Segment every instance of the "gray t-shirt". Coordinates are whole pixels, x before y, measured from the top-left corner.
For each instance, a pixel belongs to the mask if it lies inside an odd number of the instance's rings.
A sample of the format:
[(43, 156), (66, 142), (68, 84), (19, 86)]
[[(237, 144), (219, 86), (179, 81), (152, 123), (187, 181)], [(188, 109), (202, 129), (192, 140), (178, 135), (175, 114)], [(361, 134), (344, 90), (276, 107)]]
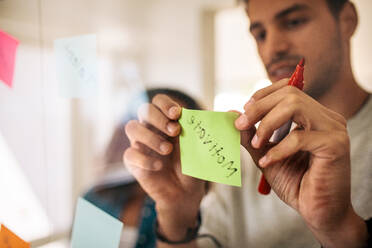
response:
[[(211, 192), (203, 199), (202, 206), (203, 223), (200, 233), (209, 233), (216, 237), (222, 244), (224, 248), (260, 248), (283, 247), (289, 248), (294, 247), (320, 247), (318, 242), (313, 236), (298, 213), (281, 201), (273, 192), (267, 196), (262, 196), (257, 192), (257, 188), (261, 174), (254, 164), (248, 152), (243, 147), (241, 152), (242, 168), (242, 188), (216, 184)], [(372, 97), (369, 97), (368, 101), (356, 115), (348, 121), (348, 129), (351, 145), (351, 180), (352, 202), (355, 210), (363, 219), (372, 218)], [(209, 239), (198, 239), (198, 247), (216, 247)]]

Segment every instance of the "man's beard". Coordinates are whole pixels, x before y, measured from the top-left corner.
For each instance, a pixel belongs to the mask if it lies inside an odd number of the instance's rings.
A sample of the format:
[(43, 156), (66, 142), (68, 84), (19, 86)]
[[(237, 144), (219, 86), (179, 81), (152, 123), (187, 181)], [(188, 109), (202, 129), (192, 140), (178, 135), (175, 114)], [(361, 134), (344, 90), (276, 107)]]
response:
[[(328, 56), (327, 58), (323, 57), (319, 59), (319, 62), (315, 70), (316, 72), (313, 79), (312, 78), (310, 83), (308, 80), (309, 86), (304, 88), (305, 92), (314, 99), (319, 100), (323, 96), (338, 82), (340, 78), (343, 60), (344, 58), (342, 50), (342, 46), (340, 37), (336, 34), (337, 37), (332, 41), (331, 47), (329, 51), (333, 50), (334, 54), (333, 56), (329, 56), (329, 54), (325, 54), (324, 56)], [(305, 81), (306, 84), (306, 78)]]
[(325, 94), (336, 84), (339, 79), (341, 66), (339, 66), (340, 62), (338, 60), (337, 64), (332, 65), (327, 68), (323, 68), (323, 70), (318, 72), (319, 73), (316, 78), (313, 79), (312, 82), (309, 82), (310, 87), (305, 87), (305, 93), (306, 93), (313, 98), (317, 100), (318, 100)]

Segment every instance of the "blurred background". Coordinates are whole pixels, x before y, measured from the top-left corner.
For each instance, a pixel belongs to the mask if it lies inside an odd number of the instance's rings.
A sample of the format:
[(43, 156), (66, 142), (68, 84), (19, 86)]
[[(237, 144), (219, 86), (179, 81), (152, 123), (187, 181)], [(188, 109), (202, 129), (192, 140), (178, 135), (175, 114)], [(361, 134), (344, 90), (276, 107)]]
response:
[[(168, 87), (181, 90), (196, 98), (206, 109), (222, 111), (241, 108), (254, 91), (269, 84), (256, 51), (255, 44), (248, 32), (248, 21), (242, 8), (236, 0), (63, 0), (0, 0), (0, 29), (18, 39), (20, 43), (17, 51), (13, 88), (0, 84), (0, 221), (26, 240), (32, 242), (33, 247), (68, 247), (76, 200), (98, 179), (102, 165), (102, 156), (113, 131), (126, 109), (133, 94), (147, 87)], [(95, 33), (97, 39), (98, 77), (98, 95), (84, 99), (62, 97), (59, 91), (53, 42), (57, 39)], [(360, 25), (354, 38), (352, 51), (355, 73), (360, 84), (368, 90), (372, 90), (372, 66), (370, 58), (372, 54), (372, 35), (370, 31), (372, 24), (372, 0), (354, 0), (360, 15)]]

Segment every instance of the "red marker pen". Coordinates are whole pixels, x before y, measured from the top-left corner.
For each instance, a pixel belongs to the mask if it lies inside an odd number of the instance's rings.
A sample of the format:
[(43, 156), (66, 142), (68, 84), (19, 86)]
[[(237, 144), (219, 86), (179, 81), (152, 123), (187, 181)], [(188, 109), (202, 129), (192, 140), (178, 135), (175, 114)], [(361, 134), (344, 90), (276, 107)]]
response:
[[(303, 57), (296, 67), (295, 71), (292, 75), (288, 83), (288, 85), (294, 86), (301, 90), (302, 90), (304, 85), (303, 82), (303, 76), (305, 61)], [(278, 143), (289, 133), (292, 123), (292, 121), (288, 121), (288, 122), (275, 131), (273, 137), (273, 141), (274, 143)], [(271, 189), (271, 187), (264, 177), (264, 175), (262, 175), (259, 184), (258, 189), (259, 193), (266, 195), (270, 193)]]

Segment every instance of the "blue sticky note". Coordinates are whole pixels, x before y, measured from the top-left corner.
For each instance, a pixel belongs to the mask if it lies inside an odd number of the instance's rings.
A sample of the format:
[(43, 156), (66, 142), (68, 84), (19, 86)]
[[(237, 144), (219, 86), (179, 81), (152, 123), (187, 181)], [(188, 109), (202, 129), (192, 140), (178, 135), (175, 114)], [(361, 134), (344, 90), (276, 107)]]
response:
[(54, 43), (55, 56), (57, 79), (59, 82), (61, 96), (71, 98), (82, 98), (94, 96), (98, 95), (98, 72), (97, 49), (97, 39), (96, 35), (83, 35), (69, 38), (57, 39)]
[(120, 243), (121, 233), (122, 233), (123, 223), (118, 220), (95, 206), (82, 198), (79, 198), (78, 200), (73, 227), (72, 233), (71, 248), (118, 248)]

